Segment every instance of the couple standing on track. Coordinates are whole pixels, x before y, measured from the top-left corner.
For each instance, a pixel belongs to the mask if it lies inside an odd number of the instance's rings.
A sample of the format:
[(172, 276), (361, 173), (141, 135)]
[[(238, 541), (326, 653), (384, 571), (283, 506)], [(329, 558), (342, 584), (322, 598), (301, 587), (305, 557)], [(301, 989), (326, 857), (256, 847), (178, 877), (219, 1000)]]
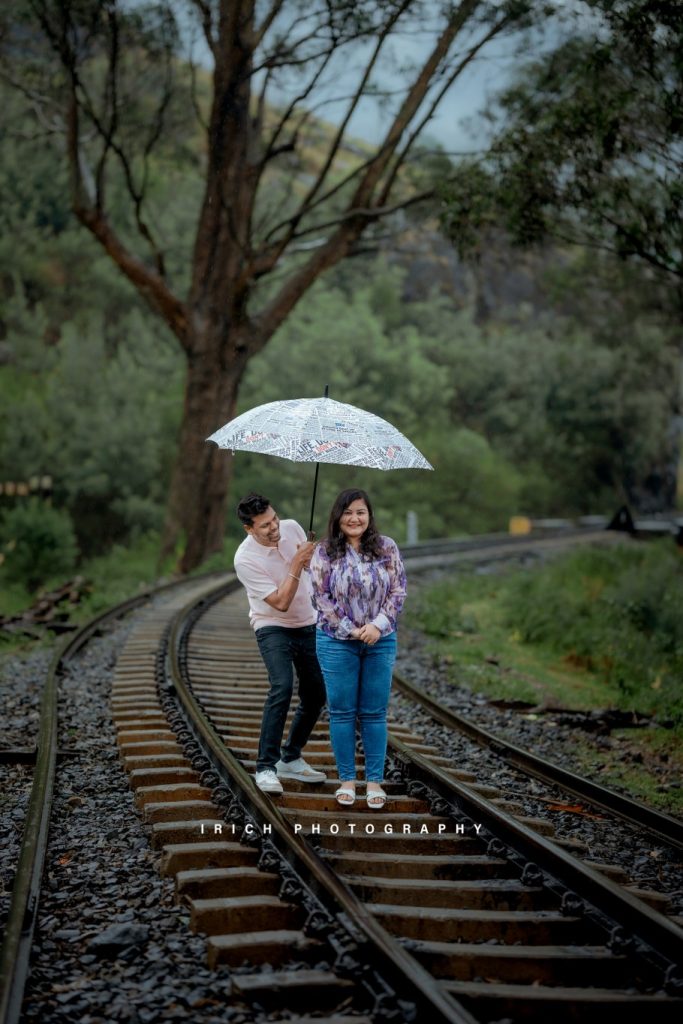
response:
[[(328, 698), (330, 735), (341, 784), (334, 795), (341, 806), (352, 806), (356, 796), (355, 731), (358, 720), (365, 757), (366, 801), (370, 809), (381, 809), (387, 801), (382, 786), (387, 739), (386, 718), (396, 646), (396, 624), (406, 593), (406, 577), (395, 541), (377, 533), (369, 497), (363, 490), (349, 489), (341, 492), (331, 510), (326, 540), (319, 543), (307, 541), (303, 529), (293, 520), (280, 520), (265, 496), (251, 493), (240, 502), (236, 512), (248, 535), (235, 553), (235, 570), (248, 594), (251, 622), (271, 684), (264, 708), (256, 767), (256, 785), (265, 792), (282, 793), (281, 778), (320, 783), (326, 775), (307, 764), (301, 753)], [(286, 742), (281, 746), (286, 719), (292, 695), (294, 669), (299, 681), (299, 702)]]

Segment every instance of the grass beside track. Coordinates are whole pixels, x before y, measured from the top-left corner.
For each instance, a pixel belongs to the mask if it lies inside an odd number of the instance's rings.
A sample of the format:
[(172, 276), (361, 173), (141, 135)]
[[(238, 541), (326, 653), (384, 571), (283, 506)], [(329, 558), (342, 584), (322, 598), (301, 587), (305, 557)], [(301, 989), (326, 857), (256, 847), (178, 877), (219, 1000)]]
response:
[[(175, 579), (174, 566), (178, 556), (171, 556), (163, 564), (159, 563), (160, 537), (155, 534), (146, 534), (128, 547), (116, 545), (106, 554), (84, 561), (77, 571), (75, 591), (79, 593), (79, 600), (73, 604), (66, 600), (58, 606), (58, 616), (64, 615), (72, 625), (81, 625), (99, 613), (146, 590), (154, 588)], [(40, 599), (43, 594), (64, 585), (65, 580), (56, 578), (49, 581), (38, 592), (30, 593), (20, 584), (13, 584), (4, 579), (0, 568), (0, 589), (3, 595), (1, 613), (9, 615), (19, 614)], [(27, 648), (33, 650), (37, 644), (53, 643), (52, 633), (44, 627), (36, 627), (34, 636), (18, 632), (0, 631), (0, 652), (14, 652)], [(226, 540), (223, 551), (208, 558), (191, 576), (217, 571), (231, 572), (237, 541)]]
[(452, 681), (495, 700), (528, 702), (532, 707), (521, 713), (540, 721), (550, 721), (553, 708), (593, 710), (617, 708), (654, 716), (651, 727), (613, 730), (608, 737), (582, 736), (578, 730), (574, 753), (581, 769), (608, 785), (622, 789), (660, 809), (683, 814), (683, 697), (683, 553), (668, 541), (580, 550), (525, 569), (498, 564), (420, 586), (406, 605), (405, 623), (427, 635), (429, 649)]

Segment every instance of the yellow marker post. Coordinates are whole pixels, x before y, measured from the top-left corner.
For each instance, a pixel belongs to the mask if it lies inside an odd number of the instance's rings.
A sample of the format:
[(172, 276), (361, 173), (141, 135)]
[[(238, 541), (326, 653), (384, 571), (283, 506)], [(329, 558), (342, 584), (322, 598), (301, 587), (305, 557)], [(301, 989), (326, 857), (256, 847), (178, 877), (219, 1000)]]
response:
[(530, 534), (532, 529), (532, 524), (530, 518), (523, 516), (512, 516), (509, 521), (509, 533), (512, 535), (518, 536)]

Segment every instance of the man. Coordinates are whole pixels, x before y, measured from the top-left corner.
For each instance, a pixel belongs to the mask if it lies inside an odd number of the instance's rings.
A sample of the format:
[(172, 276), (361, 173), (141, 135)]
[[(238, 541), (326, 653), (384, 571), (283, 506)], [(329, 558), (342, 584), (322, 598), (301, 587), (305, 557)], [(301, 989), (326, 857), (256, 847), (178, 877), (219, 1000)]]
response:
[[(316, 783), (325, 780), (326, 775), (307, 764), (301, 754), (325, 702), (324, 684), (316, 655), (315, 632), (316, 614), (312, 605), (309, 578), (303, 570), (309, 565), (315, 544), (307, 541), (303, 528), (293, 520), (280, 520), (265, 496), (251, 493), (239, 502), (236, 512), (248, 535), (235, 553), (234, 565), (236, 573), (246, 590), (250, 609), (250, 619), (262, 657), (268, 672), (270, 686), (263, 712), (255, 776), (256, 785), (265, 793), (283, 793), (280, 777)], [(294, 668), (299, 681), (299, 703), (285, 744), (281, 747), (284, 728), (292, 696)]]

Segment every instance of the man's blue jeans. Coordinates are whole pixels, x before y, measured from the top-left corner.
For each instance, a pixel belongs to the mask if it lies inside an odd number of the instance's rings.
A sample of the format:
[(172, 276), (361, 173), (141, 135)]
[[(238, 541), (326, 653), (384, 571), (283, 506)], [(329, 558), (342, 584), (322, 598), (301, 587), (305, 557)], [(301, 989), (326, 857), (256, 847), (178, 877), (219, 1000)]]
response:
[(337, 640), (318, 630), (316, 636), (316, 651), (325, 682), (329, 709), (331, 740), (341, 782), (356, 778), (355, 757), (355, 727), (358, 719), (365, 758), (365, 781), (380, 783), (383, 778), (387, 739), (387, 726), (386, 721), (393, 667), (396, 655), (396, 632), (381, 638), (372, 646), (355, 639)]
[[(257, 630), (255, 634), (261, 655), (268, 672), (270, 687), (264, 706), (256, 767), (256, 772), (274, 768), (279, 759), (289, 762), (299, 758), (325, 702), (325, 689), (315, 650), (316, 627), (311, 625), (303, 627), (266, 626)], [(294, 668), (298, 678), (299, 703), (286, 742), (281, 746), (286, 719), (292, 697)]]

